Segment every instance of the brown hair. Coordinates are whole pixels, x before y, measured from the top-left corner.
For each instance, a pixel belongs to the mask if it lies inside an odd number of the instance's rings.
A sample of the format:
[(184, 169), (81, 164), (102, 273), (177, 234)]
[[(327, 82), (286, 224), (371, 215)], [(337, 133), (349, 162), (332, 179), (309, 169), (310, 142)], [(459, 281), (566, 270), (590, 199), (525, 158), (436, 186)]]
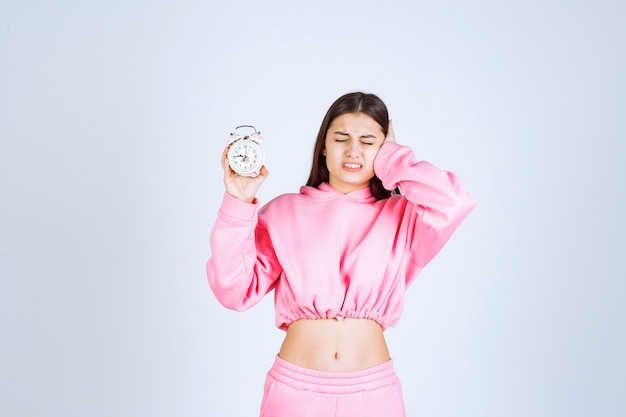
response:
[[(388, 111), (386, 106), (382, 100), (376, 95), (362, 92), (352, 92), (339, 97), (329, 108), (323, 120), (319, 130), (314, 148), (311, 172), (306, 184), (317, 188), (321, 183), (329, 181), (329, 172), (326, 163), (326, 158), (322, 153), (325, 147), (325, 141), (328, 129), (333, 121), (340, 116), (347, 113), (363, 113), (371, 117), (380, 125), (385, 136), (387, 135), (389, 123)], [(374, 176), (370, 181), (370, 190), (373, 196), (378, 200), (384, 199), (390, 197), (394, 192), (387, 190), (383, 187), (382, 182), (378, 177)]]

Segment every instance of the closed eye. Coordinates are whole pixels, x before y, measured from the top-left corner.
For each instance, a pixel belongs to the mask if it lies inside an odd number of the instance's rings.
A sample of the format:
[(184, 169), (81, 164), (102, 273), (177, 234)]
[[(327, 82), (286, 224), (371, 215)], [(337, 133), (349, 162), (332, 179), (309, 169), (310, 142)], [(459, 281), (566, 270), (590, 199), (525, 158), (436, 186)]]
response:
[(377, 139), (375, 135), (367, 134), (368, 135), (364, 135), (360, 136), (361, 143), (369, 145), (373, 145)]
[[(349, 141), (349, 134), (345, 132), (337, 131), (333, 132), (334, 136), (334, 141), (340, 143)], [(371, 135), (367, 134), (369, 135), (364, 135), (360, 136), (360, 142), (364, 145), (375, 145), (377, 139), (375, 135)]]

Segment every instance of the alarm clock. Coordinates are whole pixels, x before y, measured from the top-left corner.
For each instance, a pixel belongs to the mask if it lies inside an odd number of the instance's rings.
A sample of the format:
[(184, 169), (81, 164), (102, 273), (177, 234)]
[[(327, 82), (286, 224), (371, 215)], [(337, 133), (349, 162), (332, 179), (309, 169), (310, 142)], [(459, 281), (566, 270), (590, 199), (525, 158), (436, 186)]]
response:
[(244, 128), (250, 128), (255, 132), (242, 136), (238, 133), (231, 133), (227, 140), (230, 147), (228, 153), (228, 158), (229, 164), (233, 171), (239, 175), (244, 176), (257, 177), (265, 161), (265, 154), (262, 145), (263, 139), (254, 126), (248, 125), (243, 125), (235, 128), (235, 132), (239, 129)]

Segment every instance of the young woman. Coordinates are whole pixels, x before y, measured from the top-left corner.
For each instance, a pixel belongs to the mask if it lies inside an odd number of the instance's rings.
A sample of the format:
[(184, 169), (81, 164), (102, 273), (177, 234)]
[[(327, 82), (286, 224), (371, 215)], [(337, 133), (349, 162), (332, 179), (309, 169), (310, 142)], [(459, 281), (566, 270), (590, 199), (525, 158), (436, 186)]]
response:
[(284, 341), (267, 376), (260, 417), (296, 417), (405, 416), (401, 387), (393, 367), (383, 333), (385, 329), (396, 324), (400, 318), (406, 289), (424, 267), (440, 250), (475, 204), (454, 174), (439, 169), (425, 161), (418, 162), (409, 148), (396, 142), (385, 104), (376, 95), (357, 92), (339, 97), (329, 108), (318, 133), (310, 177), (299, 193), (280, 195), (261, 208), (255, 195), (268, 173), (264, 166), (256, 178), (238, 176), (229, 167), (226, 148), (222, 157), (226, 190), (211, 237), (212, 255), (207, 264), (208, 281), (216, 297), (225, 307), (240, 311), (250, 308), (271, 290), (275, 291), (276, 325), (286, 332)]

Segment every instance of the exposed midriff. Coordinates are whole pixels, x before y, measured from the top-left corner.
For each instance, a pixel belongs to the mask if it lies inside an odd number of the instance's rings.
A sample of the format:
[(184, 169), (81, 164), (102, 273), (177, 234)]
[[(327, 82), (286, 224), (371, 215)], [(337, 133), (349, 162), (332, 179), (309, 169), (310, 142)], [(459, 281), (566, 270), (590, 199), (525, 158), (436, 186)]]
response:
[(334, 319), (300, 319), (290, 324), (278, 355), (284, 360), (301, 367), (322, 371), (339, 372), (349, 372), (363, 369), (383, 363), (389, 360), (389, 353), (382, 327), (372, 319), (336, 318)]

